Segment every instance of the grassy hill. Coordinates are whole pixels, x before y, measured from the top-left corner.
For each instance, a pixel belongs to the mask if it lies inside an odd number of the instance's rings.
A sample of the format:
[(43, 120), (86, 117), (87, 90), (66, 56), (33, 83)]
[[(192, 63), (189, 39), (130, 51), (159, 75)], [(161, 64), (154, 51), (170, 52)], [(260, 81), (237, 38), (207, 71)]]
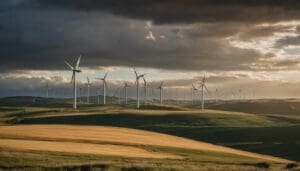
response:
[(209, 102), (208, 104), (208, 108), (213, 109), (229, 111), (236, 111), (249, 113), (260, 114), (272, 114), (293, 115), (300, 115), (300, 100), (298, 99), (258, 99), (254, 100), (237, 100), (227, 101)]
[[(164, 169), (178, 169), (199, 170), (199, 168), (210, 169), (208, 168), (218, 167), (223, 170), (239, 169), (244, 170), (253, 170), (269, 166), (274, 169), (281, 169), (285, 167), (289, 161), (278, 158), (246, 152), (224, 147), (168, 135), (144, 131), (123, 128), (96, 126), (75, 126), (53, 125), (30, 125), (20, 126), (4, 126), (0, 127), (0, 145), (1, 153), (0, 168), (7, 169), (12, 169), (25, 166), (29, 166), (33, 169), (52, 167), (54, 162), (56, 167), (66, 167), (66, 163), (70, 166), (85, 166), (94, 167), (106, 165), (111, 167), (132, 168), (133, 166), (143, 169), (148, 168), (153, 169), (157, 168)], [(38, 162), (34, 159), (40, 158)], [(105, 155), (109, 157), (104, 159)], [(159, 167), (155, 166), (159, 163)], [(67, 156), (72, 158), (70, 160)]]
[[(231, 112), (232, 108), (228, 107), (227, 111), (213, 110), (202, 110), (196, 109), (200, 106), (177, 105), (173, 104), (165, 105), (160, 105), (154, 104), (143, 106), (141, 110), (136, 110), (134, 100), (128, 106), (115, 104), (105, 106), (92, 104), (88, 105), (83, 103), (79, 105), (79, 110), (71, 110), (69, 101), (59, 102), (59, 99), (51, 101), (44, 100), (43, 105), (37, 104), (30, 104), (22, 108), (19, 101), (11, 100), (9, 104), (0, 100), (0, 125), (10, 125), (16, 123), (16, 118), (22, 115), (26, 119), (22, 121), (21, 125), (38, 125), (43, 124), (48, 125), (52, 125), (87, 126), (113, 126), (145, 130), (168, 134), (211, 143), (243, 150), (264, 154), (280, 157), (292, 160), (300, 161), (300, 137), (299, 133), (300, 123), (300, 117), (297, 113), (289, 114), (271, 113), (265, 114), (261, 113), (253, 114), (238, 112)], [(238, 164), (219, 163), (216, 156), (209, 154), (210, 158), (216, 159), (215, 162), (202, 160), (200, 163), (209, 168), (214, 166), (224, 168), (220, 170), (230, 170), (230, 167), (241, 167), (247, 170), (249, 165), (250, 169), (258, 168), (254, 165), (263, 161), (248, 163), (246, 168), (243, 161)], [(173, 151), (179, 150), (183, 156), (197, 156), (201, 158), (204, 154), (191, 150), (174, 147), (169, 147), (166, 149)], [(38, 154), (29, 150), (28, 156), (43, 155), (50, 156), (52, 162), (60, 162), (56, 157), (65, 152), (43, 152), (39, 151)], [(185, 160), (179, 162), (178, 159), (165, 159), (163, 159), (169, 161), (163, 164), (164, 168), (170, 168), (168, 163), (171, 160), (172, 166), (180, 167), (172, 163), (175, 160), (182, 166), (188, 165), (197, 168), (194, 162), (190, 163)], [(109, 161), (101, 158), (101, 161), (112, 162), (114, 166), (121, 167), (131, 167), (122, 164), (120, 157), (110, 157)], [(152, 167), (158, 163), (154, 164), (151, 162), (159, 159), (153, 159), (142, 160), (147, 162), (142, 168)], [(169, 153), (156, 146), (153, 150), (164, 154)], [(134, 167), (140, 164), (139, 159), (129, 160), (134, 163)], [(20, 157), (22, 153), (14, 150), (7, 153), (13, 153)], [(229, 106), (239, 105), (238, 102), (227, 102)], [(226, 102), (221, 103), (222, 108), (226, 108)], [(84, 162), (80, 166), (91, 166)], [(246, 111), (256, 106), (252, 106), (243, 110)], [(99, 154), (97, 154), (95, 160), (99, 161)], [(279, 171), (284, 167), (280, 164)], [(61, 103), (61, 106), (57, 106), (56, 103)], [(73, 158), (77, 160), (78, 156)], [(172, 152), (172, 155), (177, 154)], [(193, 161), (197, 159), (190, 159)]]

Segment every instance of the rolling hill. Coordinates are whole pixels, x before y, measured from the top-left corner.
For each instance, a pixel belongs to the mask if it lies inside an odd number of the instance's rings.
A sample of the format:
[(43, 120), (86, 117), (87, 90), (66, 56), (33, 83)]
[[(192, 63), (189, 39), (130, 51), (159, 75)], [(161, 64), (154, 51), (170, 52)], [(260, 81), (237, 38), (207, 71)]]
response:
[[(230, 165), (240, 167), (247, 165), (254, 167), (258, 163), (270, 163), (275, 168), (282, 167), (290, 161), (283, 159), (270, 156), (252, 153), (206, 143), (168, 135), (151, 132), (132, 129), (114, 127), (100, 126), (77, 126), (55, 125), (20, 125), (18, 126), (4, 126), (0, 127), (0, 150), (1, 148), (0, 156), (7, 152), (33, 152), (68, 153), (79, 156), (86, 155), (120, 157), (131, 158), (145, 160), (149, 159), (172, 160), (182, 162), (187, 160), (191, 160), (202, 163), (212, 162), (221, 165)], [(46, 163), (42, 164), (35, 164), (31, 163), (32, 167), (45, 167)], [(2, 167), (13, 168), (13, 166), (4, 163), (2, 158)], [(15, 163), (14, 166), (23, 164), (21, 163)], [(29, 159), (23, 158), (27, 163)], [(194, 168), (199, 167), (194, 164)], [(84, 162), (77, 164), (84, 164)]]
[[(40, 168), (61, 169), (74, 167), (79, 169), (90, 168), (112, 169), (122, 170), (126, 169), (149, 170), (163, 168), (163, 170), (199, 170), (199, 167), (209, 170), (253, 170), (270, 167), (274, 170), (281, 170), (286, 167), (296, 168), (298, 164), (292, 161), (300, 161), (300, 156), (298, 152), (300, 148), (299, 139), (300, 117), (296, 114), (251, 114), (244, 112), (238, 112), (219, 110), (198, 110), (197, 106), (177, 105), (173, 104), (163, 105), (151, 104), (143, 107), (139, 110), (134, 109), (135, 105), (133, 100), (128, 106), (115, 104), (106, 105), (80, 104), (79, 110), (71, 110), (69, 102), (61, 99), (43, 99), (36, 103), (28, 103), (26, 107), (22, 106), (22, 100), (12, 98), (5, 102), (0, 100), (0, 126), (0, 152), (0, 169), (14, 169), (26, 167), (33, 168)], [(238, 102), (228, 102), (229, 106)]]

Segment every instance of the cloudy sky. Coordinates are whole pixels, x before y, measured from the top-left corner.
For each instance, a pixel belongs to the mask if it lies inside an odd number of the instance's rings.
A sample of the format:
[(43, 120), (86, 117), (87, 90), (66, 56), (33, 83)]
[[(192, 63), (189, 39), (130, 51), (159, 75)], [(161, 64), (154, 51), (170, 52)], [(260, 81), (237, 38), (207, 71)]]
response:
[(183, 97), (190, 91), (192, 83), (196, 85), (205, 73), (207, 77), (207, 85), (212, 96), (218, 88), (218, 93), (227, 96), (241, 92), (248, 97), (300, 97), (300, 91), (300, 57), (300, 0), (229, 0), (225, 1), (215, 0), (144, 0), (47, 0), (1, 0), (0, 5), (0, 96), (25, 95), (45, 95), (45, 86), (48, 82), (56, 96), (67, 96), (71, 95), (70, 73), (63, 60), (72, 61), (82, 53), (81, 72), (78, 81), (81, 87), (86, 81), (88, 75), (93, 82), (94, 94), (100, 85), (94, 78), (103, 76), (105, 72), (109, 72), (108, 79), (110, 85), (111, 93), (125, 81), (133, 82), (134, 76), (131, 68), (135, 67), (140, 73), (148, 73), (147, 78), (151, 87), (156, 88), (160, 81), (165, 80), (166, 85), (171, 91), (175, 90), (186, 91)]

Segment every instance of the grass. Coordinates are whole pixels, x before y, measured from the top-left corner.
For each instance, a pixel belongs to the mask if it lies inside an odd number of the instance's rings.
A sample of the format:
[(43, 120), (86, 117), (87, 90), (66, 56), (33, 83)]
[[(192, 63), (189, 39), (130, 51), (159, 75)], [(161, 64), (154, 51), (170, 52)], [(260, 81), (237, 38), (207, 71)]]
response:
[[(0, 133), (1, 137), (0, 144), (0, 168), (5, 169), (10, 169), (27, 168), (31, 169), (46, 168), (82, 168), (82, 167), (114, 169), (120, 170), (137, 168), (140, 170), (155, 170), (159, 169), (164, 170), (199, 170), (199, 168), (208, 169), (217, 168), (221, 170), (255, 170), (258, 168), (257, 164), (264, 162), (269, 164), (271, 168), (279, 170), (287, 165), (287, 161), (235, 150), (225, 148), (172, 136), (149, 132), (122, 128), (91, 126), (36, 125), (20, 126), (4, 126), (0, 127)], [(63, 131), (58, 133), (58, 129)], [(109, 146), (115, 146), (113, 149)], [(99, 146), (104, 148), (98, 149)]]
[(249, 113), (260, 114), (270, 114), (291, 115), (299, 115), (300, 111), (300, 100), (298, 99), (259, 99), (257, 100), (240, 100), (224, 101), (220, 101), (216, 103), (212, 103), (212, 102), (208, 103), (208, 107), (212, 109), (222, 110), (227, 111), (236, 111)]
[[(267, 116), (240, 114), (232, 113), (234, 114), (211, 111), (206, 112), (198, 111), (139, 111), (123, 110), (117, 111), (115, 109), (112, 111), (106, 110), (97, 114), (89, 114), (75, 115), (71, 116), (62, 114), (56, 114), (54, 116), (29, 118), (23, 122), (27, 124), (58, 124), (81, 125), (98, 125), (115, 126), (141, 129), (170, 134), (193, 139), (200, 140), (255, 152), (262, 152), (265, 154), (273, 155), (299, 161), (300, 157), (296, 152), (300, 147), (300, 135), (298, 134), (299, 126), (294, 124), (300, 121), (292, 118), (284, 119)], [(43, 115), (47, 115), (45, 112)], [(242, 143), (245, 145), (240, 145)]]
[[(135, 105), (132, 101), (128, 106), (120, 105), (90, 105), (80, 104), (79, 110), (75, 110), (70, 109), (72, 103), (64, 103), (59, 106), (56, 105), (59, 101), (50, 102), (40, 101), (39, 104), (25, 106), (26, 111), (25, 118), (22, 124), (56, 124), (90, 126), (114, 126), (132, 128), (152, 131), (169, 134), (226, 146), (239, 149), (281, 157), (292, 160), (300, 161), (300, 137), (299, 133), (300, 123), (300, 117), (297, 113), (298, 107), (298, 100), (267, 100), (251, 101), (251, 105), (239, 105), (242, 103), (247, 103), (238, 101), (211, 103), (210, 107), (216, 109), (221, 109), (226, 111), (214, 110), (199, 110), (197, 106), (181, 105), (151, 105), (145, 106), (140, 110), (134, 110)], [(173, 154), (179, 154), (185, 156), (195, 156), (191, 158), (187, 157), (184, 161), (175, 161), (181, 163), (175, 167), (182, 169), (181, 165), (198, 169), (199, 165), (195, 164), (200, 162), (203, 168), (224, 168), (220, 170), (237, 170), (230, 167), (241, 167), (244, 169), (255, 169), (264, 165), (259, 163), (261, 161), (247, 162), (240, 161), (236, 164), (231, 162), (219, 163), (218, 160), (231, 159), (231, 157), (222, 156), (221, 154), (204, 155), (203, 151), (183, 152), (179, 149), (172, 147)], [(15, 118), (25, 108), (11, 98), (9, 103), (0, 101), (0, 125), (10, 125), (15, 123)], [(138, 165), (140, 161), (128, 167), (142, 169), (149, 168), (154, 169), (163, 168), (150, 164), (150, 160), (147, 159), (143, 166)], [(118, 169), (127, 168), (127, 165), (118, 164), (113, 164), (103, 165), (108, 168), (112, 166)], [(163, 162), (164, 169), (172, 169), (174, 164), (167, 164)], [(287, 166), (276, 166), (271, 163), (271, 168), (280, 170)], [(272, 106), (278, 106), (282, 109), (270, 112)], [(168, 149), (163, 149), (155, 147), (154, 151), (168, 151)], [(83, 162), (80, 164), (87, 167), (91, 164)], [(286, 107), (281, 108), (282, 104), (284, 106), (290, 105), (290, 108)], [(259, 110), (266, 106), (271, 106), (266, 109)], [(290, 112), (291, 108), (295, 112)], [(205, 157), (200, 160), (201, 156)]]
[[(218, 170), (259, 170), (257, 164), (262, 162), (249, 161), (233, 156), (227, 156), (215, 154), (206, 154), (201, 152), (189, 151), (167, 148), (169, 149), (156, 149), (159, 150), (166, 151), (189, 156), (186, 160), (172, 160), (168, 159), (162, 160), (145, 158), (141, 160), (140, 158), (128, 158), (113, 156), (109, 156), (93, 155), (68, 153), (56, 152), (42, 151), (18, 150), (5, 148), (0, 150), (0, 156), (3, 157), (0, 161), (0, 169), (5, 169), (9, 170), (16, 169), (40, 170), (48, 169), (59, 170), (57, 169), (66, 170), (72, 168), (82, 169), (81, 170), (87, 169), (119, 170), (146, 170), (150, 171), (165, 170), (200, 170)], [(274, 170), (280, 170), (287, 166), (286, 165), (270, 163), (270, 168)], [(230, 157), (235, 162), (221, 160), (225, 157)], [(239, 160), (242, 163), (238, 163)]]

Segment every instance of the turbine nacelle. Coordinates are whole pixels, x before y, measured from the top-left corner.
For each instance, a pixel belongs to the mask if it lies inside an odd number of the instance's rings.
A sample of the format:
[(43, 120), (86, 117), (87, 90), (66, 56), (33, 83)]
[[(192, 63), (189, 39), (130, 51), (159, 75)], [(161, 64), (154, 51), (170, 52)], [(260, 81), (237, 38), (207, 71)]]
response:
[(162, 89), (163, 87), (164, 82), (162, 81), (158, 88), (158, 89)]
[(135, 69), (134, 67), (134, 71), (136, 78), (134, 85), (135, 87), (136, 85), (139, 80), (139, 79), (143, 78), (144, 80), (145, 85), (147, 83), (145, 79), (145, 76), (148, 74), (141, 74), (139, 75)]
[(192, 86), (193, 90), (198, 90), (194, 85), (193, 83)]
[(79, 73), (83, 71), (80, 70), (74, 70), (72, 71)]

